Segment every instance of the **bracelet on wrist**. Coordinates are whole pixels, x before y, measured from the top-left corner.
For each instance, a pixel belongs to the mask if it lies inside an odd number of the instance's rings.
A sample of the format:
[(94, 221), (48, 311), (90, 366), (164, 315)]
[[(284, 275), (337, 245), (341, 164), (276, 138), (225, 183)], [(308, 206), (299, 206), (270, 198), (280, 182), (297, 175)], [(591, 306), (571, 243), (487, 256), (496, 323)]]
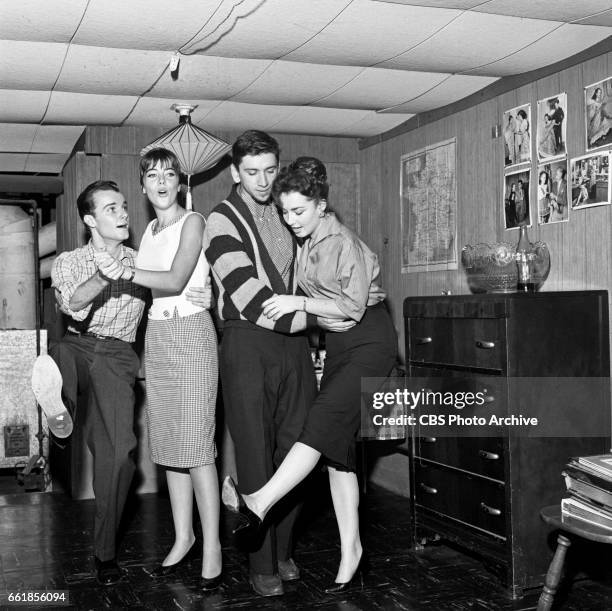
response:
[(303, 298), (302, 309), (305, 313), (306, 311), (307, 298), (305, 297)]

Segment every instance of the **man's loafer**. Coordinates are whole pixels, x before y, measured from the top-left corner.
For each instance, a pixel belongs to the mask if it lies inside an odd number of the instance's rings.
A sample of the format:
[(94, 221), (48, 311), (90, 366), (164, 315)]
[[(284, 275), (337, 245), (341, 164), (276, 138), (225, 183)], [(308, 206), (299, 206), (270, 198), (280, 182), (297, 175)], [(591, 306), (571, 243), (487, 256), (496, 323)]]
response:
[(123, 571), (118, 565), (115, 559), (104, 561), (102, 561), (95, 557), (95, 561), (97, 581), (102, 585), (107, 586), (115, 584), (121, 580), (123, 576)]
[(300, 571), (298, 567), (292, 558), (287, 559), (289, 560), (282, 561), (278, 561), (278, 569), (281, 580), (286, 582), (295, 581), (300, 579)]
[(263, 597), (267, 597), (280, 596), (284, 594), (284, 590), (281, 578), (277, 575), (271, 575), (252, 573), (250, 575), (250, 582), (253, 589), (256, 593)]

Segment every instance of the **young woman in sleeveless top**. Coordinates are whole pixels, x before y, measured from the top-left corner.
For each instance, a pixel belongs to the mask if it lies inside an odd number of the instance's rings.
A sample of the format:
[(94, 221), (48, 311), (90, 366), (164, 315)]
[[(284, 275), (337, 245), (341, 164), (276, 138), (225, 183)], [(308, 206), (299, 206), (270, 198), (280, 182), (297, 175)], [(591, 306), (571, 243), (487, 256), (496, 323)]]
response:
[(186, 211), (178, 202), (180, 166), (175, 154), (159, 147), (148, 152), (140, 161), (140, 183), (157, 217), (146, 227), (134, 268), (127, 271), (133, 282), (151, 289), (153, 300), (149, 313), (145, 339), (146, 415), (152, 461), (165, 468), (175, 530), (174, 544), (161, 564), (150, 572), (153, 577), (164, 577), (174, 572), (196, 552), (192, 520), (193, 497), (195, 493), (203, 534), (203, 555), (201, 588), (206, 591), (219, 587), (221, 580), (221, 549), (219, 539), (219, 501), (218, 478), (215, 463), (215, 410), (218, 376), (216, 333), (208, 310), (190, 303), (186, 296), (189, 286), (204, 286), (209, 270), (202, 248), (205, 220), (200, 214)]

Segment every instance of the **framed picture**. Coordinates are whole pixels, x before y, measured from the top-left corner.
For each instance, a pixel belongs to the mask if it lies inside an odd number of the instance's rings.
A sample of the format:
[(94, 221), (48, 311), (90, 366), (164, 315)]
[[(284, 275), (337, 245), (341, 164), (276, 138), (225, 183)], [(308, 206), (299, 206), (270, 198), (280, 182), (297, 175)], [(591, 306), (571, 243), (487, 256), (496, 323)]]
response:
[(567, 159), (557, 160), (543, 164), (538, 167), (537, 201), (538, 217), (538, 224), (542, 225), (568, 221), (569, 215), (568, 186), (567, 179)]
[(586, 155), (572, 159), (570, 164), (571, 184), (571, 206), (573, 210), (590, 207), (610, 204), (610, 161), (612, 154), (610, 150)]
[(504, 137), (505, 159), (504, 167), (507, 167), (531, 161), (531, 108), (530, 104), (526, 104), (504, 112), (502, 125)]
[(531, 176), (531, 168), (525, 168), (504, 174), (504, 191), (503, 214), (505, 229), (512, 229), (524, 225), (531, 226), (531, 221), (529, 199)]
[(567, 114), (567, 97), (566, 93), (560, 93), (537, 102), (537, 151), (538, 161), (565, 157), (567, 155), (566, 136)]
[(456, 236), (457, 232), (456, 142), (454, 138), (404, 155), (400, 159), (401, 168), (400, 179), (400, 218), (402, 241), (402, 273), (457, 269)]
[(612, 76), (588, 86), (584, 89), (585, 101), (585, 120), (586, 150), (589, 151), (608, 146), (612, 144)]

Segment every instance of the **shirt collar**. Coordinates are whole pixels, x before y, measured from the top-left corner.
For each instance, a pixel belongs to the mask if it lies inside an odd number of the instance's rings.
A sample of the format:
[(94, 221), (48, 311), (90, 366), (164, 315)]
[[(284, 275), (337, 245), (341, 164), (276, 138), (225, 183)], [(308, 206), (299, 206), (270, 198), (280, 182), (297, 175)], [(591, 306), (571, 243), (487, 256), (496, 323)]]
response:
[[(86, 246), (86, 259), (90, 261), (94, 261), (94, 254), (95, 252), (91, 238)], [(122, 260), (128, 257), (128, 252), (127, 247), (123, 244), (121, 244), (120, 247), (119, 259)]]
[(316, 244), (320, 242), (327, 237), (341, 233), (341, 224), (333, 212), (327, 212), (322, 218), (319, 225), (310, 237), (310, 246), (311, 248)]

